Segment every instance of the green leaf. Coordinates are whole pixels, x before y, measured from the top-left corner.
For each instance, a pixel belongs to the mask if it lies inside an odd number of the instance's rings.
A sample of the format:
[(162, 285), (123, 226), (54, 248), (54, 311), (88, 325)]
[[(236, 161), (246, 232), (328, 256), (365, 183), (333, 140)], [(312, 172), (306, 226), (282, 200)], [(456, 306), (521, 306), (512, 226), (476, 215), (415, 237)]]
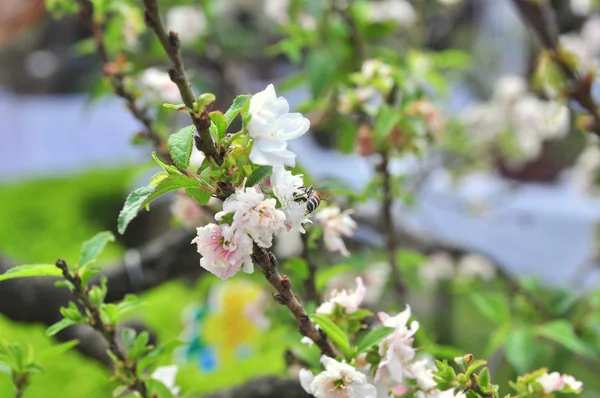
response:
[(335, 58), (333, 58), (331, 52), (325, 49), (315, 49), (309, 53), (306, 62), (307, 74), (309, 86), (314, 99), (320, 98), (330, 86), (335, 76), (337, 68)]
[(162, 398), (174, 398), (174, 396), (170, 389), (161, 382), (154, 379), (150, 378), (146, 380), (147, 387), (149, 391), (149, 396), (154, 396)]
[(169, 153), (175, 165), (183, 169), (187, 169), (188, 168), (193, 145), (194, 144), (193, 139), (195, 128), (192, 124), (171, 135), (168, 140), (168, 147)]
[(387, 105), (380, 106), (381, 107), (375, 123), (374, 130), (374, 134), (376, 142), (379, 143), (388, 137), (391, 131), (399, 121), (401, 117), (401, 113), (397, 110)]
[(324, 316), (315, 315), (311, 317), (315, 323), (319, 325), (335, 345), (339, 348), (349, 357), (350, 351), (350, 345), (348, 337), (345, 332), (328, 318)]
[(510, 327), (509, 323), (504, 325), (500, 326), (492, 333), (487, 342), (485, 350), (485, 357), (489, 357), (499, 348), (505, 343), (510, 331)]
[(56, 265), (52, 264), (36, 264), (32, 265), (23, 265), (14, 267), (6, 271), (4, 274), (0, 275), (0, 281), (19, 278), (29, 277), (52, 276), (62, 276), (62, 272)]
[(196, 200), (201, 206), (205, 206), (208, 202), (211, 197), (211, 193), (206, 190), (198, 188), (186, 188), (186, 194)]
[(544, 337), (564, 346), (564, 347), (577, 354), (584, 355), (590, 357), (594, 357), (591, 350), (589, 348), (576, 334), (572, 325), (566, 320), (555, 320), (548, 323), (535, 327), (535, 333), (539, 336)]
[(524, 373), (531, 370), (534, 357), (531, 354), (531, 350), (536, 343), (535, 335), (532, 329), (528, 328), (519, 328), (521, 329), (516, 329), (510, 332), (507, 338), (505, 346), (505, 352), (507, 360), (517, 371), (520, 374)]
[(174, 340), (167, 343), (158, 347), (147, 354), (139, 360), (137, 370), (138, 375), (142, 374), (146, 368), (147, 368), (153, 363), (160, 357), (164, 355), (170, 355), (174, 349), (187, 343), (178, 340)]
[(97, 234), (93, 237), (82, 244), (81, 251), (79, 262), (79, 266), (86, 266), (89, 262), (94, 262), (104, 249), (108, 242), (114, 242), (115, 238), (113, 234), (109, 231), (104, 231)]
[(182, 175), (172, 175), (160, 182), (145, 200), (140, 208), (145, 206), (150, 203), (150, 202), (167, 193), (181, 188), (198, 187), (200, 186), (200, 182), (198, 180)]
[(162, 162), (158, 157), (155, 152), (152, 152), (152, 156), (153, 158), (160, 167), (169, 174), (182, 174), (176, 167), (172, 165), (168, 165)]
[(40, 361), (58, 356), (68, 351), (73, 348), (79, 344), (79, 340), (72, 340), (67, 342), (55, 345), (39, 354), (36, 359)]
[(509, 303), (507, 297), (500, 293), (487, 292), (485, 293), (474, 293), (471, 297), (472, 300), (482, 314), (490, 320), (498, 324), (506, 324), (510, 322), (511, 316)]
[(230, 108), (226, 112), (224, 116), (227, 128), (232, 122), (235, 118), (241, 111), (246, 103), (253, 96), (249, 95), (238, 95), (234, 100)]
[(367, 350), (372, 346), (377, 344), (392, 333), (396, 329), (389, 327), (380, 327), (372, 330), (357, 340), (356, 345), (356, 349), (355, 353), (359, 354)]
[(157, 185), (169, 176), (169, 173), (165, 171), (163, 171), (154, 175), (150, 178), (149, 185)]
[(187, 108), (185, 104), (177, 104), (163, 103), (162, 107), (163, 106), (165, 108), (172, 109), (180, 111), (183, 111), (187, 113), (190, 113), (189, 109)]
[[(224, 115), (219, 111), (215, 111), (208, 114), (212, 122), (211, 128), (211, 132), (213, 133), (215, 141), (219, 144), (225, 135), (228, 125)], [(213, 127), (214, 124), (214, 129)]]
[(319, 291), (323, 290), (326, 286), (328, 281), (335, 276), (344, 273), (348, 273), (353, 271), (354, 267), (350, 264), (343, 263), (345, 264), (340, 264), (330, 267), (317, 270), (315, 281), (316, 286)]
[(48, 327), (46, 331), (46, 336), (50, 337), (55, 335), (62, 330), (70, 326), (77, 324), (74, 320), (65, 318)]
[(272, 166), (260, 166), (255, 169), (254, 169), (252, 173), (248, 178), (248, 179), (246, 183), (246, 187), (251, 187), (259, 183), (268, 176), (272, 173)]
[(348, 320), (361, 320), (367, 317), (373, 316), (373, 314), (371, 311), (367, 309), (359, 308), (358, 310), (350, 314), (346, 315)]
[(118, 217), (118, 232), (123, 235), (129, 223), (133, 220), (144, 203), (157, 187), (152, 185), (151, 185), (139, 188), (130, 193), (126, 200), (124, 205)]
[(133, 294), (129, 294), (125, 296), (125, 297), (121, 302), (117, 303), (118, 315), (119, 317), (123, 315), (129, 311), (136, 308), (141, 305), (141, 302), (137, 296)]

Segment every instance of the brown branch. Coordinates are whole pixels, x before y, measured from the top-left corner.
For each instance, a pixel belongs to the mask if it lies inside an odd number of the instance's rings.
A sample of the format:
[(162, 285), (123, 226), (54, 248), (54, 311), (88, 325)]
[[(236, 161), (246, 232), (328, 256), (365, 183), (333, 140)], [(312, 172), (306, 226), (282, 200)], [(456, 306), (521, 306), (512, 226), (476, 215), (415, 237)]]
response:
[(316, 287), (316, 278), (317, 266), (311, 254), (310, 248), (308, 242), (308, 237), (306, 233), (301, 235), (303, 244), (303, 249), (302, 256), (307, 264), (308, 271), (308, 275), (304, 282), (306, 292), (308, 299), (313, 301), (318, 304), (320, 303), (321, 299)]
[(578, 102), (593, 118), (593, 124), (589, 129), (595, 134), (600, 137), (600, 114), (598, 110), (598, 106), (593, 98), (592, 91), (593, 74), (590, 73), (584, 74), (577, 70), (565, 59), (564, 54), (560, 48), (560, 44), (556, 16), (552, 8), (549, 4), (527, 0), (513, 0), (520, 13), (522, 20), (530, 29), (534, 31), (541, 44), (550, 54), (554, 62), (561, 70), (568, 82), (569, 88), (565, 94), (570, 98)]
[(277, 292), (273, 296), (276, 301), (281, 304), (286, 306), (295, 317), (299, 325), (299, 330), (301, 334), (310, 338), (321, 350), (323, 354), (331, 357), (335, 357), (333, 349), (327, 340), (326, 335), (317, 329), (310, 319), (304, 308), (292, 289), (290, 279), (285, 275), (282, 277), (277, 271), (277, 260), (273, 253), (254, 244), (254, 248), (252, 256), (253, 260), (261, 269), (265, 277)]
[(382, 205), (382, 215), (386, 238), (386, 247), (388, 254), (388, 258), (391, 274), (391, 278), (394, 289), (399, 299), (403, 302), (406, 300), (406, 287), (402, 280), (396, 257), (397, 253), (397, 241), (395, 228), (392, 215), (393, 196), (391, 184), (391, 177), (389, 171), (389, 154), (385, 151), (381, 153), (382, 157), (382, 161), (379, 165), (379, 172), (382, 178), (382, 186), (384, 195), (384, 199)]
[(159, 11), (157, 0), (143, 0), (145, 8), (145, 20), (147, 25), (156, 35), (173, 66), (169, 71), (169, 75), (172, 81), (177, 85), (183, 101), (186, 106), (190, 111), (190, 116), (195, 127), (199, 135), (197, 142), (199, 148), (206, 156), (211, 158), (218, 164), (222, 163), (221, 155), (217, 151), (214, 144), (209, 129), (211, 123), (206, 110), (199, 111), (195, 109), (196, 98), (194, 94), (190, 83), (186, 74), (184, 65), (180, 50), (180, 41), (177, 33), (173, 31), (167, 32)]
[[(73, 285), (72, 293), (79, 302), (84, 306), (90, 317), (89, 324), (93, 329), (100, 333), (109, 345), (109, 349), (119, 361), (128, 375), (122, 380), (128, 383), (128, 387), (140, 393), (143, 398), (148, 398), (146, 383), (137, 376), (137, 361), (129, 360), (118, 344), (114, 326), (105, 324), (101, 317), (99, 308), (93, 303), (89, 296), (89, 292), (88, 288), (83, 286), (81, 279), (77, 273), (72, 274), (64, 260), (60, 259), (56, 261), (56, 266), (63, 272), (63, 277)], [(131, 383), (127, 380), (131, 378)]]
[(94, 13), (93, 4), (88, 0), (78, 0), (81, 10), (81, 14), (91, 28), (94, 40), (96, 44), (97, 52), (104, 64), (103, 73), (107, 78), (115, 94), (124, 99), (127, 103), (127, 107), (135, 118), (145, 126), (146, 130), (145, 137), (151, 141), (162, 157), (168, 158), (168, 154), (164, 147), (160, 133), (154, 128), (152, 119), (149, 115), (146, 108), (138, 104), (132, 92), (126, 89), (124, 83), (125, 75), (119, 70), (119, 66), (113, 63), (107, 50), (105, 45), (102, 26), (94, 17)]

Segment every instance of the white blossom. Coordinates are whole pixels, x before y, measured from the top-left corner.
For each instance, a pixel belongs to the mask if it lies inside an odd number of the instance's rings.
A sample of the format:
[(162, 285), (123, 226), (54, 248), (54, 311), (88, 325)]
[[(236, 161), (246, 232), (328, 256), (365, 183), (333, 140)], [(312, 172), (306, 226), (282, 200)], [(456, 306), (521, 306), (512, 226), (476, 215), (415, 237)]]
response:
[(372, 1), (370, 4), (369, 16), (371, 21), (376, 22), (394, 21), (404, 27), (411, 27), (417, 20), (417, 15), (412, 5), (407, 0), (384, 0), (382, 1)]
[(253, 263), (251, 257), (252, 249), (252, 241), (248, 235), (244, 233), (237, 233), (228, 225), (217, 225), (212, 223), (205, 226), (197, 228), (197, 237), (192, 240), (192, 243), (197, 243), (198, 251), (202, 256), (200, 263), (201, 266), (221, 279), (225, 280), (237, 273), (242, 266), (245, 273), (253, 273)]
[(393, 317), (381, 311), (378, 315), (380, 320), (385, 327), (392, 327), (396, 329), (379, 344), (379, 353), (382, 357), (375, 376), (375, 380), (387, 379), (392, 380), (398, 383), (402, 383), (404, 377), (409, 375), (409, 370), (410, 362), (415, 358), (415, 350), (412, 345), (414, 340), (414, 335), (419, 327), (418, 322), (413, 321), (408, 328), (408, 321), (411, 316), (410, 306), (406, 306), (406, 310)]
[(434, 364), (432, 364), (430, 360), (426, 358), (424, 358), (413, 362), (408, 369), (407, 375), (411, 378), (415, 379), (420, 388), (424, 391), (431, 391), (436, 387), (437, 383), (435, 382), (433, 372), (437, 370)]
[(198, 6), (181, 6), (176, 6), (169, 9), (166, 15), (166, 24), (168, 29), (175, 31), (178, 35), (182, 43), (186, 44), (193, 43), (199, 36), (203, 34), (207, 26), (207, 21), (204, 13)]
[(265, 199), (264, 195), (260, 193), (254, 188), (249, 187), (244, 190), (246, 191), (238, 190), (224, 201), (223, 206), (223, 210), (215, 215), (216, 221), (221, 221), (226, 214), (233, 213), (233, 224), (230, 226), (240, 234), (247, 234), (261, 247), (267, 248), (271, 247), (274, 234), (281, 232), (285, 224), (285, 215), (282, 211), (275, 208), (276, 204), (276, 200), (272, 198)]
[(442, 252), (438, 253), (435, 253), (429, 256), (428, 260), (424, 265), (420, 267), (419, 272), (421, 279), (428, 284), (434, 284), (444, 280), (448, 280), (455, 276), (455, 272), (454, 261), (448, 253)]
[(375, 387), (369, 383), (367, 376), (360, 372), (350, 365), (326, 356), (321, 356), (321, 362), (325, 368), (324, 371), (315, 376), (309, 371), (305, 369), (301, 370), (299, 376), (301, 385), (307, 393), (311, 394), (317, 398), (377, 398), (377, 392)]
[[(155, 101), (160, 100), (176, 104), (181, 102), (181, 98), (179, 90), (176, 84), (172, 82), (167, 72), (165, 72), (156, 68), (148, 68), (142, 73), (138, 79), (138, 83), (143, 92), (146, 94), (146, 101)], [(149, 92), (153, 95), (147, 96), (146, 92)]]
[(254, 143), (249, 157), (253, 163), (260, 165), (268, 165), (275, 166), (280, 165), (295, 166), (295, 154), (287, 149), (287, 141), (298, 138), (308, 131), (310, 122), (299, 113), (289, 113), (289, 105), (285, 98), (276, 96), (275, 88), (271, 83), (265, 90), (253, 95), (250, 101), (249, 112), (252, 117), (247, 126), (248, 132)]
[(173, 395), (178, 395), (180, 391), (179, 387), (175, 385), (176, 377), (178, 370), (177, 364), (168, 366), (159, 367), (152, 373), (151, 378), (160, 382), (166, 386), (170, 390)]
[(355, 280), (356, 284), (356, 291), (348, 291), (344, 290), (338, 291), (336, 290), (332, 291), (330, 299), (319, 306), (316, 311), (317, 314), (332, 314), (336, 306), (343, 308), (347, 314), (351, 314), (357, 311), (365, 296), (367, 290), (361, 278), (357, 277)]
[(585, 16), (589, 14), (592, 10), (593, 6), (593, 0), (571, 0), (570, 5), (573, 12), (573, 13), (581, 16)]
[(317, 221), (324, 227), (324, 240), (327, 250), (334, 252), (338, 251), (344, 256), (349, 256), (350, 254), (341, 236), (352, 237), (357, 227), (356, 223), (350, 216), (351, 210), (342, 211), (338, 206), (329, 206), (320, 210), (316, 216)]
[(191, 170), (195, 172), (199, 169), (206, 158), (205, 154), (201, 151), (197, 149), (195, 145), (192, 145), (192, 152), (190, 157), (189, 166)]
[(561, 374), (557, 372), (550, 373), (546, 373), (537, 378), (537, 382), (541, 385), (545, 393), (548, 394), (553, 393), (551, 392), (561, 391), (567, 388), (579, 391), (583, 388), (583, 383), (577, 380), (573, 377), (569, 375), (565, 374)]
[(464, 256), (459, 260), (457, 270), (457, 275), (461, 277), (470, 278), (477, 277), (485, 281), (488, 281), (492, 279), (496, 276), (496, 268), (492, 262), (487, 258), (478, 254), (471, 253)]
[(302, 175), (293, 175), (290, 171), (286, 170), (283, 165), (274, 166), (270, 179), (274, 194), (281, 205), (280, 209), (285, 213), (286, 219), (285, 225), (288, 231), (296, 229), (303, 233), (307, 232), (303, 229), (303, 224), (311, 222), (306, 216), (306, 208), (304, 204), (296, 202), (294, 199), (296, 195), (302, 193), (301, 188), (304, 184)]

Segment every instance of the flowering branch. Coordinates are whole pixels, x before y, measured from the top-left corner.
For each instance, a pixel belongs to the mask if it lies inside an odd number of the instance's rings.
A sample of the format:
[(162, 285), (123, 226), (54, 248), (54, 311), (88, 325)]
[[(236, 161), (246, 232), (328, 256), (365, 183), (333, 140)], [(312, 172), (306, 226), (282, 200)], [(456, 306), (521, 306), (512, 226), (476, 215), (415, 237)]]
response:
[(169, 75), (172, 81), (177, 85), (183, 101), (185, 105), (190, 111), (190, 116), (195, 127), (199, 135), (198, 145), (200, 150), (207, 156), (212, 158), (218, 164), (222, 163), (222, 157), (217, 152), (209, 131), (210, 121), (208, 114), (204, 108), (199, 112), (196, 108), (196, 99), (186, 74), (180, 50), (180, 41), (177, 33), (173, 31), (167, 32), (159, 12), (157, 0), (144, 0), (145, 10), (145, 21), (149, 28), (154, 31), (162, 46), (165, 52), (173, 64), (173, 68), (169, 69)]
[(535, 33), (544, 48), (548, 50), (553, 60), (560, 69), (569, 83), (570, 87), (565, 94), (573, 100), (578, 102), (593, 118), (593, 125), (589, 127), (595, 135), (600, 136), (600, 114), (598, 110), (598, 106), (595, 102), (592, 95), (592, 86), (593, 76), (590, 72), (584, 75), (575, 69), (572, 63), (569, 63), (565, 57), (564, 51), (561, 50), (556, 22), (556, 16), (553, 10), (548, 4), (540, 2), (533, 2), (529, 0), (513, 0), (520, 13), (522, 19)]
[(406, 293), (406, 287), (403, 282), (397, 262), (396, 257), (397, 246), (395, 226), (392, 217), (393, 196), (391, 186), (391, 177), (388, 169), (389, 157), (388, 152), (381, 152), (382, 160), (379, 166), (379, 172), (382, 178), (382, 185), (384, 193), (384, 197), (382, 205), (382, 215), (386, 237), (386, 246), (389, 258), (389, 264), (391, 271), (391, 276), (394, 289), (402, 303), (405, 301)]
[(323, 354), (331, 357), (335, 357), (333, 349), (322, 332), (318, 331), (312, 322), (298, 298), (293, 291), (291, 287), (291, 280), (286, 276), (281, 276), (277, 271), (277, 260), (274, 254), (269, 251), (254, 244), (254, 248), (252, 257), (256, 265), (258, 265), (269, 282), (277, 291), (274, 295), (274, 299), (279, 303), (286, 306), (292, 313), (298, 322), (299, 326), (299, 331), (305, 336), (311, 339), (321, 350)]
[(126, 374), (123, 377), (123, 381), (127, 383), (128, 387), (140, 393), (143, 398), (148, 398), (146, 383), (137, 376), (137, 361), (130, 361), (117, 344), (115, 329), (105, 324), (101, 317), (99, 309), (90, 297), (88, 289), (83, 287), (81, 277), (77, 274), (72, 274), (64, 260), (60, 259), (56, 261), (56, 265), (62, 272), (64, 279), (71, 283), (73, 287), (72, 291), (74, 296), (84, 307), (90, 316), (89, 323), (91, 327), (102, 335), (109, 345), (109, 351), (117, 358)]
[(140, 121), (146, 128), (146, 136), (160, 152), (164, 157), (168, 157), (168, 154), (162, 146), (163, 141), (159, 132), (154, 129), (152, 119), (148, 114), (146, 109), (138, 104), (133, 94), (125, 88), (124, 80), (125, 76), (114, 64), (111, 60), (105, 45), (102, 28), (101, 24), (94, 18), (94, 5), (88, 0), (78, 0), (81, 10), (81, 14), (91, 28), (94, 40), (96, 44), (97, 52), (104, 64), (103, 71), (109, 82), (115, 94), (124, 99), (127, 103), (127, 107), (136, 119)]

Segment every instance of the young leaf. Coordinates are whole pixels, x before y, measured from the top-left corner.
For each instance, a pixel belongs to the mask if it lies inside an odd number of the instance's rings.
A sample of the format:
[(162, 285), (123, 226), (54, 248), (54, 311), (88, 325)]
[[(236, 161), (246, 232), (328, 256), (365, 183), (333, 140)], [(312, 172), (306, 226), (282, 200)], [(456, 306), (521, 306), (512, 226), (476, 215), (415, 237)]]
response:
[(505, 346), (506, 359), (517, 371), (520, 374), (524, 373), (531, 370), (533, 359), (534, 359), (530, 351), (535, 344), (535, 336), (532, 329), (527, 328), (523, 328), (519, 329), (515, 329), (509, 333)]
[(47, 336), (50, 337), (55, 335), (62, 330), (70, 326), (77, 324), (74, 320), (65, 318), (47, 328), (46, 333)]
[(169, 153), (175, 165), (183, 169), (187, 169), (189, 166), (190, 157), (192, 152), (192, 148), (194, 144), (193, 139), (195, 128), (192, 124), (171, 135), (168, 140), (168, 147)]
[(36, 359), (39, 361), (42, 361), (46, 359), (58, 356), (68, 351), (79, 344), (79, 340), (72, 340), (67, 342), (55, 345), (39, 354)]
[(210, 120), (211, 118), (212, 123), (215, 127), (211, 131), (214, 135), (215, 140), (218, 144), (225, 135), (228, 125), (226, 121), (225, 117), (222, 113), (218, 111), (214, 111), (209, 114)]
[(251, 187), (259, 183), (260, 182), (272, 173), (272, 166), (258, 166), (252, 173), (248, 178), (247, 182), (246, 183), (246, 187)]
[(174, 340), (162, 345), (151, 351), (146, 355), (139, 360), (137, 370), (138, 375), (141, 375), (144, 371), (147, 368), (153, 363), (161, 356), (166, 355), (170, 355), (174, 349), (187, 343), (178, 340)]
[(492, 321), (500, 325), (506, 324), (510, 322), (511, 317), (509, 303), (507, 297), (499, 293), (474, 293), (471, 297), (474, 303), (482, 314)]
[(230, 125), (243, 108), (246, 103), (251, 97), (251, 95), (238, 95), (234, 100), (231, 106), (224, 115), (224, 117), (226, 124), (226, 129)]
[(159, 159), (155, 152), (152, 152), (152, 156), (153, 158), (160, 167), (169, 174), (182, 174), (175, 166), (169, 165), (166, 164)]
[(153, 396), (163, 398), (174, 398), (174, 396), (170, 389), (161, 382), (157, 380), (153, 379), (147, 379), (146, 381), (147, 387), (149, 391), (149, 396)]
[(104, 231), (97, 234), (93, 237), (82, 244), (80, 258), (78, 263), (80, 267), (86, 266), (87, 264), (96, 260), (96, 259), (101, 253), (108, 242), (114, 242), (115, 238), (113, 234), (109, 231)]
[(139, 188), (130, 193), (126, 200), (124, 205), (118, 217), (118, 231), (121, 235), (124, 233), (128, 225), (136, 216), (138, 212), (146, 200), (154, 191), (157, 187), (152, 185)]
[(399, 111), (387, 105), (383, 105), (380, 109), (379, 115), (377, 117), (374, 128), (374, 134), (376, 142), (380, 142), (387, 138), (394, 126), (399, 122), (401, 115)]
[(535, 330), (536, 334), (551, 340), (578, 354), (590, 357), (594, 357), (593, 353), (581, 339), (577, 335), (574, 330), (572, 325), (567, 320), (555, 320), (536, 327)]
[(334, 323), (330, 319), (323, 316), (318, 315), (314, 315), (312, 318), (314, 322), (320, 326), (335, 345), (343, 351), (346, 355), (350, 355), (350, 345), (348, 337), (345, 332)]
[(11, 268), (12, 269), (7, 270), (4, 274), (0, 275), (0, 282), (5, 280), (28, 277), (51, 276), (62, 276), (62, 271), (57, 267), (53, 264), (36, 264), (34, 265), (23, 265)]
[(374, 345), (377, 344), (392, 333), (396, 329), (389, 327), (380, 327), (372, 330), (357, 340), (356, 345), (356, 354), (359, 354), (367, 350)]
[(211, 193), (203, 189), (193, 188), (186, 188), (186, 194), (191, 197), (193, 198), (202, 206), (206, 205), (211, 197)]
[(330, 51), (323, 49), (315, 49), (308, 54), (306, 62), (308, 81), (312, 94), (314, 100), (318, 98), (329, 88), (331, 82), (335, 76), (337, 68), (336, 62)]

